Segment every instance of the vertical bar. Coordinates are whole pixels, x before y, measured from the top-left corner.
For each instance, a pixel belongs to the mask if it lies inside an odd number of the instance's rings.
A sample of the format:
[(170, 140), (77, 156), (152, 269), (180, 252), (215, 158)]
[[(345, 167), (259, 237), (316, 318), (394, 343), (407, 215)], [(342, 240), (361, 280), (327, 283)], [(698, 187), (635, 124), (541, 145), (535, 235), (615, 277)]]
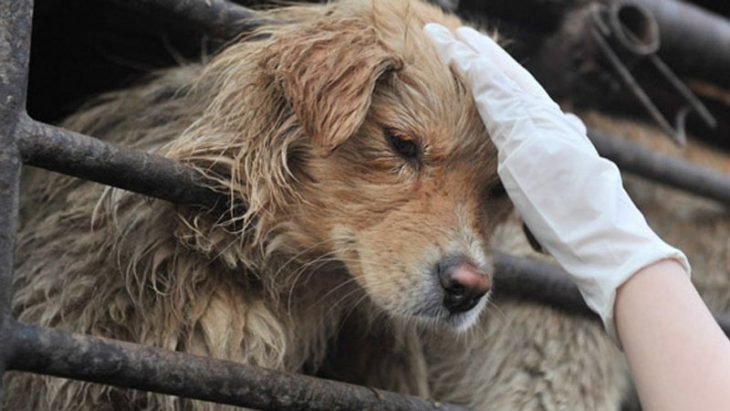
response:
[(18, 205), (19, 183), (21, 164), (20, 154), (16, 143), (15, 130), (21, 116), (25, 116), (25, 107), (32, 14), (32, 0), (2, 0), (0, 4), (0, 411), (3, 407), (3, 394), (2, 379), (6, 364), (12, 354), (13, 345), (10, 325), (12, 272), (14, 263), (14, 253)]

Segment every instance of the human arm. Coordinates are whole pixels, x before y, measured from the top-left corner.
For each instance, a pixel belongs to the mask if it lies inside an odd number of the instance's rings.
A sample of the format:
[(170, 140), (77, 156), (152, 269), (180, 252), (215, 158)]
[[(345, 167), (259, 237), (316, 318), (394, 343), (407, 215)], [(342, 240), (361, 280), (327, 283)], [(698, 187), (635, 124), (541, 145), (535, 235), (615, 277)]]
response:
[(588, 139), (584, 125), (574, 116), (563, 113), (531, 75), (490, 39), (469, 28), (462, 28), (453, 33), (439, 25), (427, 25), (425, 31), (432, 39), (441, 58), (456, 68), (469, 82), (480, 114), (498, 152), (498, 171), (507, 192), (530, 229), (544, 247), (572, 277), (588, 304), (602, 319), (609, 334), (618, 340), (616, 325), (639, 390), (640, 398), (647, 409), (713, 409), (712, 404), (728, 404), (729, 390), (719, 387), (730, 387), (730, 346), (689, 280), (690, 267), (683, 253), (661, 240), (648, 225), (623, 188), (618, 170), (613, 163), (600, 157)]
[(682, 266), (671, 260), (664, 260), (644, 268), (631, 277), (618, 289), (615, 307), (615, 320), (618, 331), (644, 410), (727, 410), (730, 406), (730, 343), (719, 327), (687, 276)]

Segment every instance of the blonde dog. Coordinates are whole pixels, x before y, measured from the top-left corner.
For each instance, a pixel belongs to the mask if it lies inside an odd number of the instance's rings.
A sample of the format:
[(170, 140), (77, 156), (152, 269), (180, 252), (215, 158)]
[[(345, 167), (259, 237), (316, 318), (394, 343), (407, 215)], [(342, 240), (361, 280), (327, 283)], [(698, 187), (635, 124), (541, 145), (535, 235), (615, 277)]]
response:
[[(14, 308), (20, 321), (265, 367), (326, 376), (426, 397), (448, 397), (454, 383), (470, 379), (467, 374), (445, 383), (443, 376), (466, 369), (463, 360), (488, 363), (492, 358), (468, 358), (469, 346), (489, 344), (462, 332), (475, 325), (488, 299), (493, 269), (490, 242), (495, 227), (504, 221), (512, 208), (500, 188), (496, 172), (496, 154), (462, 79), (441, 62), (421, 29), (427, 21), (458, 27), (461, 21), (419, 1), (349, 0), (327, 5), (289, 7), (266, 12), (283, 24), (268, 26), (228, 46), (208, 63), (171, 69), (136, 87), (104, 95), (65, 122), (63, 126), (116, 143), (157, 153), (188, 164), (205, 175), (207, 184), (232, 204), (225, 211), (177, 205), (67, 177), (36, 172), (26, 178)], [(208, 403), (39, 376), (12, 374), (7, 381), (7, 408), (15, 410), (180, 409), (209, 410), (226, 408)], [(458, 391), (467, 398), (449, 398), (481, 407), (488, 393), (475, 390)]]

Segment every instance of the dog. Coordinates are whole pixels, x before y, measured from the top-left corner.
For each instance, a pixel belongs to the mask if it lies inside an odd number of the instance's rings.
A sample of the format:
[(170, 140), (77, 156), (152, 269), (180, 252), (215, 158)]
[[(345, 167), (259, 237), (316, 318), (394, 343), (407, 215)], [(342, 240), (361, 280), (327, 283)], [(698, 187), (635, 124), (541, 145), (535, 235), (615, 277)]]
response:
[[(524, 346), (510, 343), (509, 331), (530, 329), (481, 317), (489, 297), (494, 267), (491, 249), (494, 231), (509, 218), (512, 208), (499, 183), (495, 148), (479, 117), (465, 80), (440, 60), (421, 27), (433, 21), (455, 29), (462, 21), (417, 0), (344, 0), (333, 4), (285, 7), (262, 14), (280, 23), (264, 26), (225, 47), (211, 61), (165, 70), (139, 85), (100, 96), (64, 122), (63, 126), (107, 141), (167, 156), (199, 171), (206, 186), (226, 200), (223, 208), (176, 205), (77, 179), (35, 171), (25, 175), (13, 308), (19, 321), (264, 367), (327, 377), (424, 397), (454, 401), (482, 408), (520, 409), (536, 392), (486, 369), (511, 359), (526, 360)], [(193, 400), (41, 376), (8, 373), (6, 407), (15, 410), (83, 410), (114, 409), (217, 410), (229, 407)], [(596, 324), (580, 318), (582, 328), (600, 344), (610, 344)], [(544, 307), (514, 311), (524, 319), (542, 322)], [(603, 402), (614, 404), (622, 389), (594, 385), (596, 392), (611, 392)], [(502, 366), (500, 375), (522, 375)], [(503, 345), (489, 345), (501, 332)], [(543, 382), (535, 373), (529, 384)], [(571, 404), (579, 405), (581, 391)]]

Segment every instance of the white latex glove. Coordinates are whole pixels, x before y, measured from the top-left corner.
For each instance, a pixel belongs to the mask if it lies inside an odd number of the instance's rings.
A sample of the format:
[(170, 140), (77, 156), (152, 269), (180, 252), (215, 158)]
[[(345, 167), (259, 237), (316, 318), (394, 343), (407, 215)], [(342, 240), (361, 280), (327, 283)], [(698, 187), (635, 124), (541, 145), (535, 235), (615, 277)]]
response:
[(586, 134), (586, 128), (576, 116), (563, 113), (533, 77), (493, 40), (468, 27), (461, 27), (452, 34), (446, 27), (434, 23), (425, 25), (424, 30), (433, 42), (442, 60), (456, 68), (470, 84), (480, 115), (498, 151), (498, 171), (507, 193), (527, 225), (542, 245), (572, 277), (589, 307), (601, 317), (609, 334), (616, 339), (613, 317), (616, 289), (641, 268), (663, 259), (676, 259), (690, 274), (690, 267), (684, 254), (660, 239), (651, 229), (624, 189), (619, 171), (614, 163), (599, 156)]

